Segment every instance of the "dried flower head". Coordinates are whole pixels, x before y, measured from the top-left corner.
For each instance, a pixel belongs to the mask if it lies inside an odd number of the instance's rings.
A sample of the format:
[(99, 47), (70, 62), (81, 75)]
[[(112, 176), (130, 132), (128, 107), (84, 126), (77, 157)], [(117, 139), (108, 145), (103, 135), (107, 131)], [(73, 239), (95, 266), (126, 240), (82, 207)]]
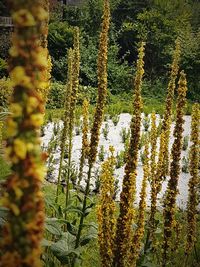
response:
[(188, 202), (187, 209), (187, 238), (185, 252), (187, 255), (190, 254), (193, 248), (196, 241), (197, 229), (197, 216), (198, 212), (197, 208), (198, 204), (198, 194), (199, 176), (199, 172), (198, 168), (200, 159), (199, 160), (200, 150), (200, 112), (199, 105), (194, 103), (192, 111), (191, 135), (191, 142), (192, 144), (190, 150), (190, 168), (189, 166), (190, 171), (189, 192)]
[(180, 74), (179, 84), (178, 91), (178, 96), (176, 110), (176, 122), (173, 135), (174, 135), (174, 140), (172, 150), (172, 161), (170, 167), (170, 178), (168, 182), (168, 185), (164, 202), (164, 229), (163, 252), (163, 266), (166, 266), (166, 264), (168, 257), (169, 250), (171, 246), (171, 238), (175, 220), (174, 218), (176, 205), (176, 198), (178, 191), (177, 187), (178, 183), (178, 179), (180, 174), (180, 163), (182, 146), (183, 134), (184, 114), (184, 110), (186, 99), (187, 85), (186, 76), (183, 70)]
[(121, 267), (126, 266), (127, 257), (129, 253), (130, 248), (129, 243), (131, 239), (132, 233), (133, 214), (134, 214), (133, 206), (133, 202), (135, 198), (135, 188), (136, 178), (137, 174), (136, 171), (138, 160), (138, 154), (140, 137), (141, 121), (141, 114), (142, 106), (141, 91), (142, 79), (144, 72), (144, 60), (143, 62), (144, 54), (144, 42), (139, 49), (139, 54), (137, 62), (137, 67), (136, 74), (134, 82), (134, 91), (133, 114), (131, 126), (131, 134), (128, 154), (127, 156), (125, 168), (125, 175), (124, 175), (122, 191), (120, 195), (120, 213), (117, 222), (116, 238), (115, 243), (114, 266), (117, 267)]

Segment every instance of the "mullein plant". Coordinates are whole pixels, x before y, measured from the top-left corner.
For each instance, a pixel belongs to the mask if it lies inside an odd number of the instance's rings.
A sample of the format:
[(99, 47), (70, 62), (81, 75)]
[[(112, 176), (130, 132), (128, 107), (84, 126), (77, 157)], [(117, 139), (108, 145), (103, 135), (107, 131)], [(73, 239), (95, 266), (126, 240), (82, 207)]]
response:
[(156, 168), (155, 181), (156, 194), (156, 198), (157, 200), (157, 196), (160, 192), (162, 185), (163, 178), (164, 174), (163, 164), (165, 153), (165, 134), (163, 130), (160, 135), (160, 139), (159, 150), (158, 160)]
[(178, 192), (177, 185), (178, 187), (178, 181), (180, 173), (180, 166), (181, 154), (183, 139), (184, 111), (186, 100), (187, 85), (186, 76), (183, 70), (180, 75), (178, 90), (178, 96), (176, 110), (176, 121), (174, 130), (173, 134), (174, 138), (172, 149), (172, 161), (170, 167), (170, 179), (169, 179), (165, 198), (164, 203), (164, 209), (163, 213), (164, 219), (164, 230), (163, 245), (163, 249), (162, 266), (165, 267), (167, 264), (171, 247), (172, 247), (171, 241), (174, 225), (175, 227), (175, 221), (176, 199)]
[(75, 111), (77, 98), (79, 86), (79, 82), (80, 62), (80, 53), (79, 28), (75, 26), (74, 33), (74, 45), (73, 52), (72, 73), (72, 88), (70, 98), (67, 100), (70, 101), (69, 112), (68, 134), (68, 164), (67, 168), (66, 187), (66, 208), (68, 204), (69, 194), (69, 187), (71, 170), (72, 156), (72, 149), (73, 133), (75, 117)]
[[(85, 219), (85, 213), (87, 206), (87, 201), (90, 189), (90, 183), (93, 165), (96, 160), (100, 134), (100, 130), (103, 120), (105, 105), (107, 93), (107, 64), (108, 42), (108, 34), (110, 22), (110, 6), (108, 0), (104, 0), (104, 7), (103, 16), (102, 29), (100, 35), (100, 40), (97, 65), (98, 69), (97, 73), (98, 79), (98, 93), (97, 102), (95, 110), (94, 119), (91, 131), (90, 143), (89, 145), (88, 162), (89, 164), (87, 176), (86, 185), (84, 196), (82, 211), (78, 228), (78, 232), (76, 237), (75, 248), (79, 247), (81, 235), (83, 227), (84, 217)], [(75, 265), (75, 260), (74, 263)]]
[(151, 168), (150, 175), (151, 194), (151, 200), (150, 219), (150, 235), (151, 237), (151, 233), (154, 232), (155, 228), (155, 222), (156, 204), (156, 197), (157, 199), (156, 190), (156, 159), (157, 139), (157, 135), (156, 118), (156, 114), (153, 112), (151, 115), (151, 122), (150, 141), (151, 147), (150, 166), (150, 170)]
[(41, 186), (45, 173), (44, 161), (47, 155), (41, 153), (39, 131), (43, 121), (44, 103), (37, 91), (44, 82), (40, 74), (47, 69), (47, 62), (43, 55), (43, 49), (40, 45), (40, 37), (44, 32), (43, 23), (47, 19), (48, 15), (42, 6), (41, 1), (37, 0), (33, 1), (13, 0), (11, 3), (11, 10), (14, 27), (14, 31), (12, 39), (12, 46), (10, 49), (10, 54), (11, 58), (9, 68), (10, 76), (13, 84), (14, 90), (11, 100), (10, 108), (11, 114), (7, 120), (7, 142), (6, 153), (11, 166), (12, 173), (7, 179), (4, 185), (4, 193), (1, 200), (1, 204), (7, 208), (9, 212), (8, 219), (3, 228), (3, 237), (0, 244), (1, 255), (0, 256), (0, 266), (5, 267), (19, 267), (23, 266), (37, 267), (42, 266), (40, 261), (41, 249), (41, 241), (43, 237), (44, 221), (44, 208), (43, 195), (41, 190)]
[(112, 265), (113, 253), (115, 233), (116, 221), (116, 217), (115, 212), (116, 210), (114, 198), (115, 190), (115, 185), (114, 172), (116, 161), (114, 154), (114, 147), (109, 148), (111, 155), (102, 165), (102, 169), (100, 177), (101, 184), (100, 191), (100, 195), (99, 204), (97, 208), (98, 230), (98, 239), (100, 251), (101, 265), (103, 267), (111, 267)]
[(3, 128), (3, 123), (4, 122), (0, 121), (0, 147), (1, 149), (3, 138), (3, 132), (2, 134)]
[(83, 173), (83, 169), (85, 161), (88, 157), (88, 150), (89, 144), (88, 140), (89, 122), (89, 103), (87, 99), (84, 99), (83, 104), (83, 118), (82, 135), (82, 146), (80, 162), (79, 172), (79, 176), (78, 185), (80, 185), (82, 179)]
[(137, 174), (136, 170), (138, 162), (138, 155), (140, 138), (141, 122), (142, 102), (141, 93), (142, 79), (144, 72), (144, 60), (143, 62), (144, 54), (144, 48), (145, 44), (143, 42), (139, 49), (139, 57), (138, 55), (136, 74), (134, 82), (134, 92), (133, 111), (133, 115), (131, 125), (131, 135), (130, 139), (129, 148), (127, 155), (125, 167), (125, 175), (124, 175), (122, 191), (120, 195), (120, 212), (117, 221), (117, 225), (115, 243), (115, 248), (114, 255), (113, 266), (120, 267), (127, 266), (128, 258), (130, 247), (129, 245), (131, 241), (132, 235), (132, 226), (134, 214), (133, 205), (135, 198), (135, 194), (136, 178)]
[(61, 138), (60, 147), (60, 155), (59, 168), (57, 182), (57, 186), (56, 197), (55, 202), (57, 203), (58, 202), (59, 190), (61, 181), (61, 177), (63, 166), (64, 155), (66, 147), (67, 136), (69, 127), (69, 111), (70, 103), (72, 88), (72, 72), (73, 54), (73, 50), (71, 49), (69, 49), (68, 54), (68, 76), (67, 74), (68, 80), (66, 86), (64, 107), (63, 126), (62, 134)]
[(192, 144), (190, 149), (189, 166), (190, 173), (189, 188), (189, 192), (187, 210), (187, 237), (185, 250), (186, 258), (187, 260), (194, 247), (196, 241), (197, 231), (197, 220), (198, 208), (197, 210), (198, 202), (198, 194), (199, 176), (199, 172), (198, 168), (200, 159), (199, 160), (200, 144), (200, 112), (199, 105), (194, 103), (192, 112), (191, 135), (191, 142)]
[(131, 243), (131, 247), (130, 252), (128, 265), (126, 266), (136, 267), (136, 263), (140, 253), (140, 251), (142, 247), (142, 240), (144, 236), (145, 228), (145, 217), (146, 201), (147, 191), (146, 193), (148, 179), (150, 176), (149, 152), (149, 140), (147, 140), (145, 144), (145, 146), (144, 155), (145, 155), (143, 167), (143, 177), (142, 186), (140, 194), (140, 198), (138, 214), (137, 223), (137, 228), (133, 236)]
[(169, 147), (170, 133), (172, 121), (172, 109), (173, 105), (174, 93), (176, 85), (176, 81), (179, 69), (180, 53), (181, 55), (180, 46), (180, 41), (181, 40), (177, 39), (173, 56), (173, 60), (171, 68), (170, 80), (168, 85), (167, 96), (165, 104), (165, 108), (162, 125), (162, 130), (164, 131), (165, 135), (165, 152), (163, 164), (164, 172), (164, 176), (167, 176), (169, 173)]
[(41, 57), (47, 61), (47, 67), (45, 70), (41, 71), (41, 77), (44, 82), (45, 83), (41, 83), (40, 87), (38, 89), (45, 103), (46, 103), (47, 100), (50, 87), (51, 72), (52, 66), (51, 59), (50, 55), (48, 51), (48, 43), (47, 39), (48, 35), (49, 14), (49, 0), (42, 0), (41, 2), (42, 6), (47, 13), (48, 15), (44, 21), (42, 25), (43, 29), (42, 28), (43, 34), (40, 35), (40, 40), (41, 46), (43, 49), (42, 54), (41, 52)]

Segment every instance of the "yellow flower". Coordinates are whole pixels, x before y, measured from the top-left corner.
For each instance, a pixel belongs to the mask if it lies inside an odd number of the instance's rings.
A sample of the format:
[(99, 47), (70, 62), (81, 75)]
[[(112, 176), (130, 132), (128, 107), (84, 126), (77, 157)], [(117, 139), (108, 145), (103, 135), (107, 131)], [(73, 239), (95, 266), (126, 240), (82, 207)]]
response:
[(40, 181), (43, 181), (43, 177), (45, 177), (46, 173), (47, 170), (45, 166), (41, 165), (39, 167), (38, 165), (35, 171), (35, 173)]
[(25, 69), (24, 68), (20, 66), (16, 66), (10, 73), (10, 78), (11, 76), (12, 81), (15, 86), (18, 85), (24, 86), (30, 88), (31, 84), (30, 83), (30, 77), (27, 76), (25, 72)]
[(17, 123), (11, 119), (9, 118), (7, 121), (6, 131), (8, 136), (11, 137), (16, 135), (18, 130)]
[(11, 110), (13, 118), (14, 117), (18, 117), (22, 115), (22, 106), (20, 104), (16, 103), (12, 103), (10, 106), (10, 110)]
[(26, 158), (27, 150), (26, 143), (20, 139), (18, 137), (16, 140), (15, 138), (14, 145), (14, 151), (16, 155), (17, 156), (21, 159), (24, 160)]
[(27, 145), (27, 151), (32, 151), (34, 147), (35, 146), (31, 143), (27, 143), (26, 147)]
[(9, 50), (9, 54), (13, 57), (17, 57), (19, 54), (17, 47), (13, 45)]
[(27, 102), (27, 104), (26, 108), (28, 113), (30, 114), (31, 113), (36, 109), (38, 105), (38, 101), (37, 98), (33, 97), (29, 97), (27, 100), (26, 104)]
[(21, 26), (35, 26), (36, 24), (36, 22), (32, 14), (26, 9), (22, 9), (14, 13), (12, 17), (13, 17), (13, 21), (17, 24), (19, 24)]
[(23, 193), (23, 192), (19, 187), (15, 187), (13, 188), (15, 193), (15, 194), (18, 200), (19, 199), (22, 197)]
[(14, 215), (18, 216), (20, 214), (20, 210), (19, 210), (18, 206), (13, 203), (9, 203), (9, 207), (14, 214)]
[(30, 120), (31, 124), (35, 126), (36, 127), (40, 127), (43, 123), (44, 118), (43, 114), (38, 114), (40, 113), (36, 114), (32, 114), (30, 117)]
[(39, 19), (37, 20), (43, 21), (47, 19), (48, 19), (48, 12), (46, 12), (44, 8), (40, 7), (39, 7), (33, 11), (36, 11), (34, 12), (36, 17)]

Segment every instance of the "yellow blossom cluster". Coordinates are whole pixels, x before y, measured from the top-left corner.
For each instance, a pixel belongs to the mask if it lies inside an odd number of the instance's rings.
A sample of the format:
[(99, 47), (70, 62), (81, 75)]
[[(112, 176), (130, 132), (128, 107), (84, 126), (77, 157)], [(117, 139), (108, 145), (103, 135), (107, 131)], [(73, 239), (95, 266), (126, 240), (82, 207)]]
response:
[(140, 137), (141, 121), (141, 114), (142, 106), (141, 91), (142, 79), (144, 72), (144, 60), (143, 62), (144, 54), (144, 43), (142, 43), (139, 49), (139, 54), (137, 62), (137, 67), (136, 74), (134, 82), (134, 91), (135, 95), (133, 105), (133, 115), (131, 125), (131, 134), (129, 148), (126, 160), (125, 171), (125, 175), (124, 175), (122, 191), (120, 195), (120, 213), (117, 222), (116, 236), (115, 245), (114, 262), (113, 266), (117, 267), (121, 267), (126, 266), (127, 257), (129, 253), (130, 246), (129, 245), (131, 239), (132, 233), (132, 227), (134, 210), (133, 209), (133, 204), (135, 197), (136, 170), (138, 161), (138, 153)]
[(68, 79), (66, 87), (64, 109), (63, 128), (60, 146), (60, 158), (58, 175), (57, 184), (56, 198), (55, 200), (56, 204), (58, 201), (59, 189), (61, 180), (61, 176), (63, 164), (64, 154), (66, 147), (67, 135), (69, 131), (69, 110), (71, 101), (72, 85), (72, 72), (73, 54), (73, 50), (71, 49), (69, 49), (68, 54)]
[(171, 71), (170, 80), (168, 86), (168, 91), (165, 106), (162, 128), (165, 134), (165, 148), (163, 166), (164, 170), (164, 174), (165, 176), (169, 174), (169, 145), (170, 133), (172, 121), (172, 110), (174, 94), (175, 89), (176, 85), (176, 81), (179, 69), (180, 53), (181, 55), (180, 46), (180, 41), (178, 38), (176, 41), (174, 53), (173, 58), (173, 62), (171, 67)]
[(116, 222), (115, 215), (115, 210), (116, 210), (114, 198), (115, 191), (114, 184), (114, 171), (115, 163), (114, 152), (114, 148), (110, 146), (110, 151), (111, 155), (102, 165), (102, 172), (100, 176), (101, 185), (100, 189), (101, 193), (98, 207), (97, 208), (97, 215), (99, 227), (98, 232), (98, 240), (100, 249), (101, 265), (103, 267), (112, 267), (113, 254), (114, 242)]
[(87, 99), (84, 99), (83, 104), (83, 118), (82, 135), (82, 149), (80, 162), (79, 175), (79, 179), (78, 183), (79, 185), (82, 179), (83, 171), (83, 169), (84, 163), (86, 158), (88, 158), (88, 151), (89, 145), (88, 138), (89, 124), (88, 126), (89, 120), (89, 103)]
[(91, 131), (91, 136), (89, 144), (88, 155), (88, 160), (89, 166), (88, 170), (87, 177), (84, 200), (83, 201), (82, 215), (80, 219), (77, 236), (76, 235), (75, 249), (79, 246), (81, 234), (83, 228), (84, 216), (85, 210), (87, 206), (87, 200), (90, 189), (90, 183), (92, 172), (93, 165), (96, 159), (100, 133), (100, 129), (102, 124), (104, 111), (105, 103), (107, 92), (107, 63), (108, 41), (108, 35), (110, 20), (110, 9), (109, 0), (104, 0), (104, 7), (103, 16), (102, 29), (100, 35), (100, 40), (98, 56), (98, 94), (96, 107), (95, 109), (94, 120)]
[(69, 192), (69, 185), (71, 166), (72, 146), (73, 133), (75, 114), (75, 110), (78, 92), (79, 86), (79, 82), (80, 62), (80, 53), (79, 28), (75, 26), (74, 33), (74, 41), (73, 56), (71, 78), (69, 76), (69, 79), (71, 79), (72, 86), (71, 91), (71, 93), (67, 101), (69, 101), (68, 129), (68, 169), (66, 181), (67, 184), (66, 189), (66, 205), (67, 207)]
[(44, 209), (43, 196), (41, 190), (41, 183), (43, 180), (45, 172), (44, 162), (46, 155), (41, 153), (39, 131), (43, 121), (44, 103), (37, 91), (41, 83), (45, 83), (42, 78), (42, 72), (46, 71), (47, 65), (43, 57), (43, 49), (40, 45), (40, 36), (44, 34), (43, 23), (49, 16), (41, 4), (40, 0), (31, 1), (13, 0), (11, 3), (11, 11), (14, 24), (14, 31), (12, 39), (12, 46), (10, 50), (10, 54), (11, 58), (9, 67), (10, 75), (14, 88), (13, 94), (10, 107), (11, 113), (6, 122), (7, 132), (7, 144), (6, 153), (11, 165), (12, 173), (5, 182), (4, 187), (4, 193), (2, 199), (2, 203), (9, 211), (8, 221), (5, 225), (3, 231), (3, 237), (0, 243), (0, 248), (2, 252), (0, 256), (0, 267), (19, 267), (23, 266), (37, 267), (41, 266), (40, 260), (41, 248), (40, 243), (43, 237), (44, 219)]
[(131, 244), (130, 254), (128, 259), (127, 266), (134, 267), (136, 267), (136, 263), (141, 249), (142, 243), (142, 238), (144, 237), (145, 225), (145, 219), (146, 199), (147, 194), (146, 191), (148, 178), (150, 177), (150, 173), (149, 156), (149, 146), (148, 139), (145, 144), (145, 149), (144, 153), (145, 157), (144, 161), (143, 170), (144, 175), (143, 176), (142, 186), (140, 194), (140, 198), (138, 214), (137, 223), (137, 228), (133, 236)]
[(110, 22), (110, 11), (109, 0), (104, 0), (104, 10), (102, 26), (102, 30), (100, 36), (100, 40), (97, 65), (98, 69), (97, 73), (98, 79), (98, 92), (97, 103), (94, 116), (94, 120), (93, 125), (91, 131), (90, 149), (89, 156), (89, 160), (90, 164), (92, 164), (96, 161), (98, 143), (99, 143), (100, 130), (103, 118), (105, 104), (107, 93), (107, 63), (108, 41), (108, 34)]
[(184, 114), (184, 109), (186, 101), (187, 83), (186, 76), (183, 70), (180, 74), (179, 84), (178, 91), (178, 96), (176, 110), (176, 121), (173, 136), (174, 134), (174, 140), (172, 148), (172, 161), (170, 167), (170, 179), (169, 179), (165, 198), (164, 203), (164, 210), (163, 214), (164, 218), (164, 227), (163, 250), (163, 267), (166, 266), (170, 248), (171, 248), (171, 241), (172, 233), (175, 223), (174, 214), (175, 216), (176, 202), (176, 198), (178, 191), (177, 187), (178, 183), (178, 179), (180, 174), (180, 164), (182, 145), (183, 134)]
[(199, 105), (194, 103), (192, 112), (191, 135), (191, 142), (192, 144), (190, 150), (190, 165), (189, 169), (190, 171), (189, 192), (188, 202), (187, 213), (187, 239), (185, 251), (186, 255), (190, 254), (193, 248), (196, 241), (197, 229), (197, 216), (198, 212), (197, 208), (198, 204), (198, 196), (199, 176), (199, 172), (198, 168), (200, 160), (199, 158), (200, 152), (200, 112)]
[(150, 141), (151, 147), (150, 166), (151, 170), (150, 175), (151, 193), (151, 203), (150, 218), (150, 222), (151, 228), (150, 226), (150, 231), (153, 232), (155, 228), (155, 222), (156, 204), (156, 163), (156, 157), (157, 139), (157, 135), (156, 118), (156, 114), (153, 112), (151, 115), (151, 124)]

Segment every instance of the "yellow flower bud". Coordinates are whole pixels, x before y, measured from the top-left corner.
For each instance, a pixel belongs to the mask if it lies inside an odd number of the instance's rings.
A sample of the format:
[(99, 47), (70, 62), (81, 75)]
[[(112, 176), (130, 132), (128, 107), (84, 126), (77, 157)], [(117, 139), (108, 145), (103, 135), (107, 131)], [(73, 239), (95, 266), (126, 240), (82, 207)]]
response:
[(30, 77), (27, 76), (25, 72), (25, 69), (23, 67), (19, 66), (15, 67), (10, 73), (10, 76), (12, 80), (14, 86), (19, 85), (24, 86), (30, 88), (31, 86), (30, 82)]
[(21, 159), (22, 159), (22, 160), (26, 158), (27, 151), (26, 144), (25, 142), (18, 138), (16, 140), (15, 138), (14, 145), (14, 151), (17, 156)]
[(16, 103), (12, 103), (10, 106), (10, 110), (11, 110), (13, 118), (14, 117), (18, 117), (22, 115), (22, 106), (20, 104)]
[(11, 119), (8, 119), (7, 121), (6, 132), (9, 137), (15, 136), (16, 135), (18, 131), (18, 127), (16, 122)]
[(32, 125), (38, 127), (42, 125), (44, 120), (44, 118), (43, 114), (38, 114), (40, 113), (36, 114), (32, 114), (30, 117), (30, 121)]

